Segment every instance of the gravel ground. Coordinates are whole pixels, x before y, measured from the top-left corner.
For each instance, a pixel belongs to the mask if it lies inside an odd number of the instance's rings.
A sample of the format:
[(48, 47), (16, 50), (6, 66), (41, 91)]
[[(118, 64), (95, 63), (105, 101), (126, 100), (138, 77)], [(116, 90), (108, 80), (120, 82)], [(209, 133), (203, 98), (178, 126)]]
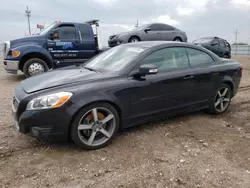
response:
[[(250, 152), (249, 148), (250, 138), (250, 90), (240, 91), (234, 99), (227, 113), (220, 116), (213, 116), (200, 112), (173, 118), (166, 120), (134, 127), (123, 131), (118, 134), (111, 145), (103, 149), (92, 151), (85, 151), (78, 148), (72, 143), (43, 143), (14, 131), (11, 113), (11, 101), (13, 88), (25, 77), (21, 75), (8, 75), (0, 65), (0, 82), (1, 88), (0, 107), (0, 187), (21, 187), (25, 188), (34, 187), (80, 187), (104, 187), (111, 188), (128, 187), (135, 188), (139, 187), (166, 188), (178, 187), (193, 188), (199, 187), (210, 188), (215, 187), (236, 188), (250, 188)], [(250, 58), (245, 57), (237, 58), (244, 67), (244, 75), (241, 85), (242, 87), (250, 85)]]

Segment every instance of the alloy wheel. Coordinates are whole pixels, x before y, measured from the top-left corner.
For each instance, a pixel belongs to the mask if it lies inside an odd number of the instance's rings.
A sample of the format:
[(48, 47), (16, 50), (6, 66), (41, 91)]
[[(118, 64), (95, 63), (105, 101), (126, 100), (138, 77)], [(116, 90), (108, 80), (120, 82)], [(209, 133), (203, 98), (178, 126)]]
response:
[(115, 117), (113, 113), (108, 109), (103, 107), (97, 107), (90, 110), (83, 115), (78, 124), (78, 135), (81, 141), (85, 144), (89, 146), (97, 146), (101, 145), (105, 143), (111, 138), (115, 131), (116, 125)]
[(215, 109), (219, 112), (224, 112), (227, 108), (229, 105), (231, 99), (230, 98), (231, 96), (230, 91), (227, 87), (223, 87), (217, 92), (216, 96), (214, 106), (215, 104)]

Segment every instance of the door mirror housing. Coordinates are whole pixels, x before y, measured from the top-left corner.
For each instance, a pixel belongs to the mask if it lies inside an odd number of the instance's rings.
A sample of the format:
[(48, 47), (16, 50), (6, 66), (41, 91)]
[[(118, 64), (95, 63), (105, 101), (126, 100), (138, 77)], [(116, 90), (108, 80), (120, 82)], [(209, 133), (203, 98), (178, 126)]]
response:
[(54, 39), (58, 39), (59, 38), (58, 29), (52, 29), (49, 34), (49, 37), (52, 41)]
[(147, 34), (148, 31), (151, 31), (151, 28), (147, 27), (149, 28), (145, 28), (144, 30)]
[(141, 65), (139, 68), (139, 70), (135, 75), (139, 76), (143, 76), (152, 74), (156, 74), (158, 73), (158, 69), (155, 65), (151, 64), (143, 64), (145, 65)]

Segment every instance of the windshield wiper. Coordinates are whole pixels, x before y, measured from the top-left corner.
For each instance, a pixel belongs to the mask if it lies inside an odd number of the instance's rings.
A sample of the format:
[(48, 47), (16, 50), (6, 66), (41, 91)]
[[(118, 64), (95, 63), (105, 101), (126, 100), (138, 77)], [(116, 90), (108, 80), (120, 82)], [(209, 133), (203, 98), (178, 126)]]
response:
[(96, 72), (100, 72), (92, 68), (88, 67), (84, 67), (85, 69)]

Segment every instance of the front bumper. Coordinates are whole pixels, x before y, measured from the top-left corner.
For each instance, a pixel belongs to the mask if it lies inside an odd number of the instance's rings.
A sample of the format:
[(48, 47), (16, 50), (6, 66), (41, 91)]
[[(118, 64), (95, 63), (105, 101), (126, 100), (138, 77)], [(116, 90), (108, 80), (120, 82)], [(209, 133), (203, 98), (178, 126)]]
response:
[(19, 67), (19, 61), (9, 60), (5, 60), (3, 61), (4, 65), (4, 69), (5, 69), (7, 73), (13, 74), (17, 74)]
[(114, 47), (123, 43), (124, 42), (118, 39), (112, 39), (108, 41), (109, 47)]
[(67, 141), (68, 139), (69, 126), (70, 126), (72, 115), (68, 113), (69, 112), (65, 109), (60, 108), (47, 110), (36, 110), (26, 111), (22, 112), (20, 116), (18, 118), (18, 111), (17, 113), (13, 107), (12, 109), (12, 113), (15, 120), (15, 124), (14, 126), (16, 130), (24, 134), (34, 137), (47, 140), (56, 141)]

